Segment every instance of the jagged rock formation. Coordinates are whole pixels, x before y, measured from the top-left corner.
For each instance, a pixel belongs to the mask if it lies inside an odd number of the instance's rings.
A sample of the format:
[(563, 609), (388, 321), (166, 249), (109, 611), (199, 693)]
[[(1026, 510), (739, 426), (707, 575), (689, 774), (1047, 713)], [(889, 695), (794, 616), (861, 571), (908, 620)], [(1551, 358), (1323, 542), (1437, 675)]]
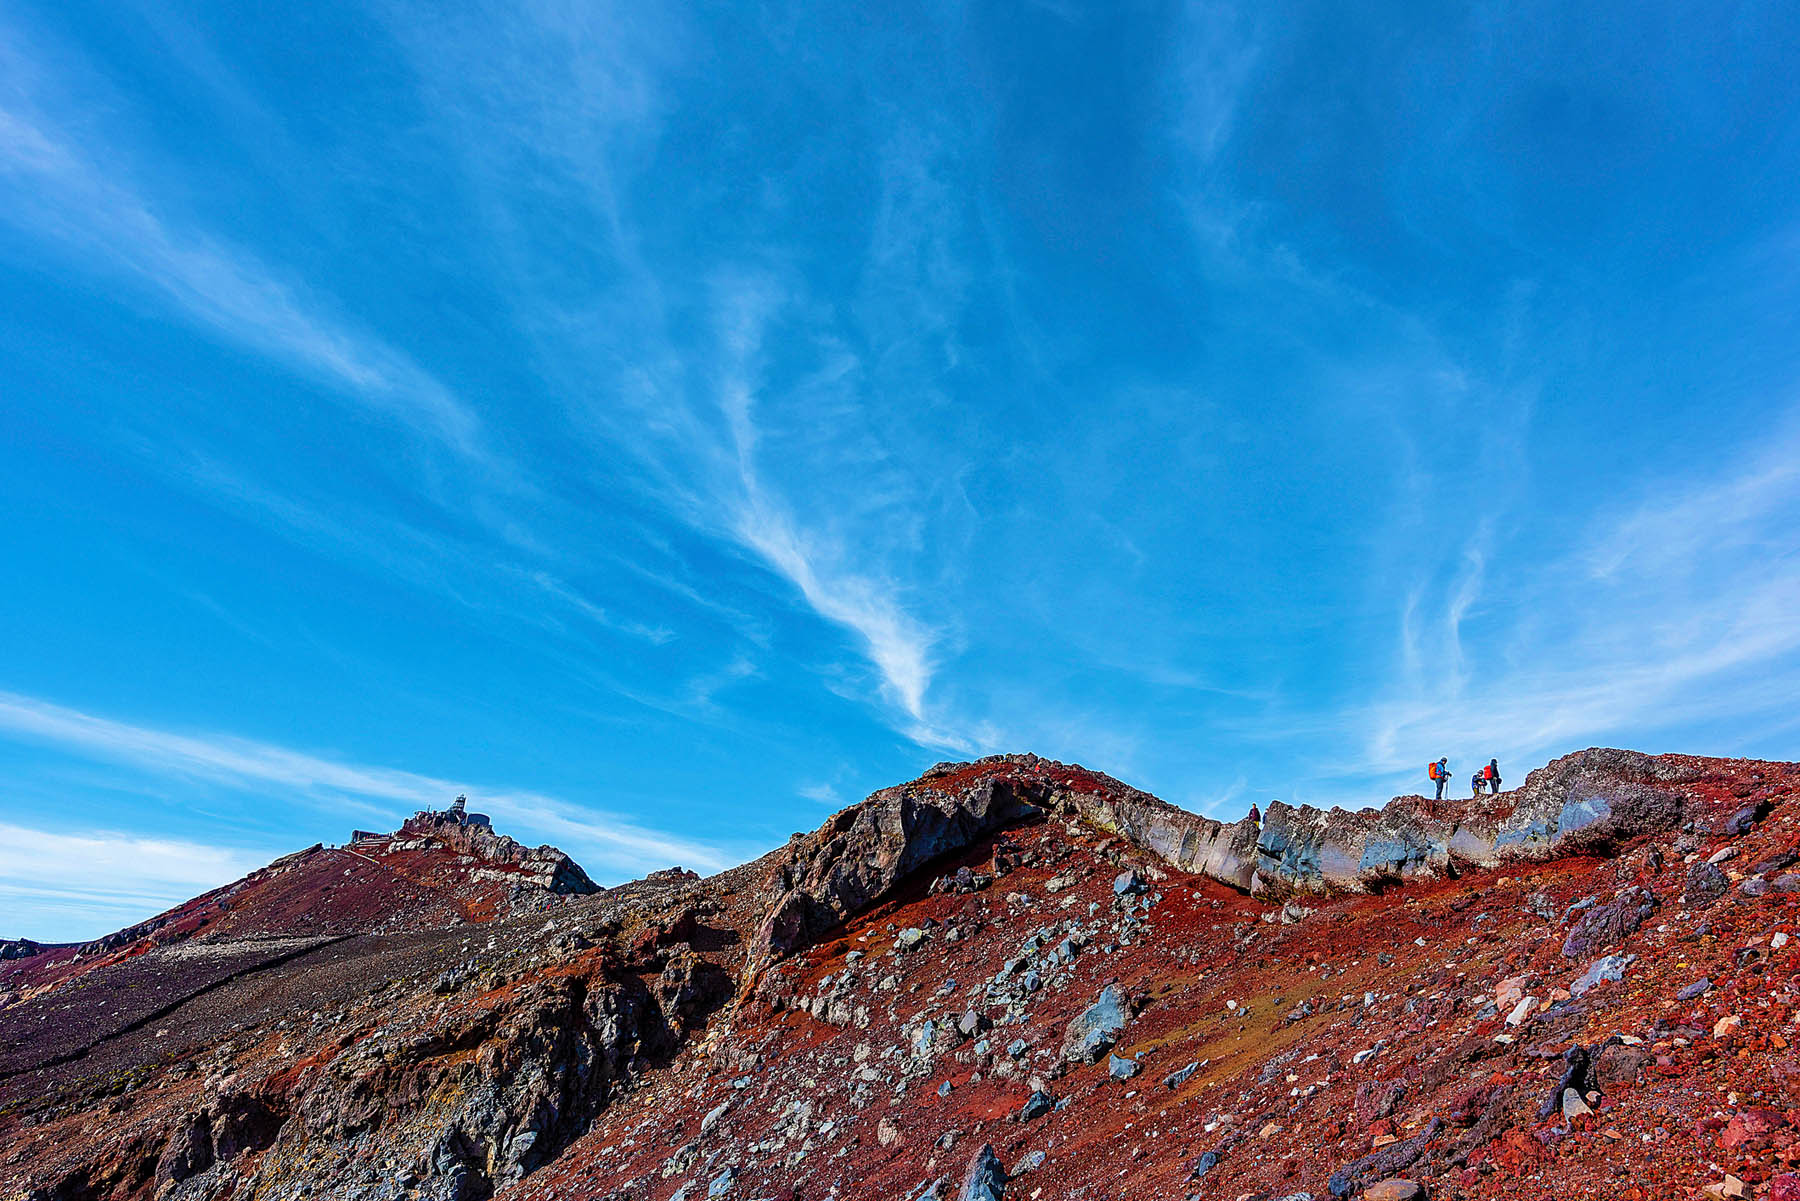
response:
[(1501, 797), (1433, 805), (1413, 796), (1358, 813), (1272, 805), (1262, 825), (1213, 823), (1086, 769), (1020, 755), (944, 766), (850, 808), (756, 862), (705, 880), (676, 869), (604, 892), (553, 848), (526, 849), (459, 814), (421, 815), (395, 833), (302, 852), (90, 949), (48, 948), (0, 963), (0, 1201), (211, 1201), (329, 1196), (381, 1201), (890, 1197), (1584, 1196), (1635, 1199), (1789, 1189), (1781, 1175), (1799, 1162), (1796, 949), (1800, 897), (1800, 766), (1589, 750), (1556, 761)]
[(40, 955), (45, 949), (43, 945), (28, 939), (0, 939), (0, 960), (20, 959)]
[(807, 943), (892, 889), (899, 880), (931, 861), (964, 848), (985, 835), (1017, 821), (1033, 809), (1042, 787), (1036, 777), (984, 774), (969, 779), (957, 774), (961, 765), (941, 765), (915, 783), (879, 791), (860, 804), (841, 811), (812, 835), (797, 835), (780, 858), (775, 875), (777, 896), (751, 947), (752, 955), (781, 956)]
[(1439, 875), (1461, 866), (1491, 868), (1510, 860), (1533, 859), (1604, 849), (1650, 833), (1670, 831), (1681, 822), (1688, 786), (1704, 778), (1702, 769), (1693, 763), (1623, 751), (1593, 749), (1567, 756), (1529, 774), (1522, 789), (1466, 801), (1431, 802), (1422, 797), (1398, 798), (1382, 810), (1353, 813), (1272, 803), (1256, 848), (1257, 864), (1252, 887), (1309, 891), (1362, 890), (1419, 875)]
[(530, 848), (494, 831), (489, 824), (470, 822), (450, 813), (425, 811), (414, 815), (390, 839), (365, 838), (357, 849), (373, 852), (385, 847), (388, 853), (423, 850), (439, 845), (481, 861), (489, 875), (477, 874), (477, 878), (507, 879), (515, 876), (517, 881), (560, 895), (577, 895), (598, 892), (598, 887), (572, 858), (558, 849), (547, 845)]
[(1351, 811), (1271, 803), (1262, 823), (1223, 823), (1185, 811), (1103, 775), (1026, 755), (997, 756), (974, 764), (941, 764), (912, 783), (886, 789), (843, 811), (813, 835), (798, 836), (778, 858), (777, 901), (751, 951), (778, 958), (858, 911), (923, 862), (949, 854), (1026, 815), (1071, 817), (1118, 836), (1168, 866), (1258, 894), (1361, 892), (1406, 879), (1604, 848), (1680, 824), (1688, 787), (1704, 777), (1693, 761), (1596, 748), (1564, 757), (1530, 774), (1522, 788), (1499, 796), (1436, 803), (1419, 796), (1397, 798), (1382, 809)]

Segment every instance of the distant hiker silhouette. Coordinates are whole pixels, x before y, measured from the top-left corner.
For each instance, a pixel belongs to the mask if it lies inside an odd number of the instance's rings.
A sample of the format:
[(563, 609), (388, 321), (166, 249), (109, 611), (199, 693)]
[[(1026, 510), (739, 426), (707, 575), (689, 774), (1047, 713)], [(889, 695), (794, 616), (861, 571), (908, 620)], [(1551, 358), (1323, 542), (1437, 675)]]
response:
[(1472, 797), (1478, 797), (1482, 795), (1485, 780), (1482, 770), (1477, 770), (1470, 778), (1472, 793)]
[(1250, 807), (1248, 814), (1248, 819), (1252, 824), (1260, 825), (1261, 815), (1257, 805), (1254, 802)]
[(1489, 764), (1485, 765), (1480, 772), (1481, 777), (1492, 794), (1497, 795), (1501, 787), (1501, 778), (1496, 759), (1490, 759)]
[(1436, 784), (1435, 800), (1442, 801), (1444, 788), (1448, 779), (1447, 758), (1439, 758), (1441, 759), (1428, 765), (1428, 777)]

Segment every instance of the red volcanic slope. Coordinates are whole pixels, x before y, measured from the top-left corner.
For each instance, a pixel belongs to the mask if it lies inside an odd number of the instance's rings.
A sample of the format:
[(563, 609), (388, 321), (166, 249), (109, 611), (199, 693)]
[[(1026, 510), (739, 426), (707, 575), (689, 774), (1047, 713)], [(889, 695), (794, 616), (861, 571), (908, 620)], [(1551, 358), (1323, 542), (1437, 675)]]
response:
[(597, 890), (569, 857), (551, 847), (524, 848), (514, 840), (431, 813), (420, 813), (393, 835), (360, 835), (345, 847), (313, 846), (277, 860), (231, 884), (209, 892), (146, 921), (86, 944), (48, 948), (44, 954), (0, 962), (0, 997), (10, 992), (30, 995), (36, 989), (148, 951), (197, 939), (210, 941), (332, 936), (440, 929), (466, 923), (485, 923), (519, 906), (530, 907), (544, 897)]
[[(286, 938), (282, 962), (244, 960), (291, 910), (274, 880), (240, 895), (239, 934), (217, 925), (0, 1008), (0, 1179), (20, 1181), (0, 1198), (499, 1197), (557, 1201), (609, 1198), (1171, 1198), (1406, 1197), (1794, 1198), (1800, 1147), (1800, 988), (1794, 974), (1800, 884), (1800, 766), (1584, 751), (1469, 814), (1536, 814), (1552, 803), (1642, 815), (1642, 821), (1493, 865), (1425, 856), (1374, 892), (1295, 892), (1262, 882), (1257, 896), (1175, 868), (1140, 842), (1159, 803), (1096, 773), (1021, 756), (953, 766), (873, 797), (763, 859), (706, 881), (673, 872), (599, 895), (540, 897), (541, 908), (481, 925), (435, 927), (410, 901), (376, 922), (349, 904), (332, 940)], [(24, 1037), (118, 1003), (181, 954), (202, 991), (127, 1029), (91, 1022), (78, 1040)], [(1361, 830), (1380, 854), (1431, 827), (1408, 800), (1384, 818), (1296, 816), (1290, 829)], [(1118, 999), (1117, 1027), (1098, 1056), (1072, 1054), (1071, 1024), (1103, 997)], [(759, 950), (864, 893), (870, 901), (785, 954)], [(771, 914), (799, 918), (770, 943)]]

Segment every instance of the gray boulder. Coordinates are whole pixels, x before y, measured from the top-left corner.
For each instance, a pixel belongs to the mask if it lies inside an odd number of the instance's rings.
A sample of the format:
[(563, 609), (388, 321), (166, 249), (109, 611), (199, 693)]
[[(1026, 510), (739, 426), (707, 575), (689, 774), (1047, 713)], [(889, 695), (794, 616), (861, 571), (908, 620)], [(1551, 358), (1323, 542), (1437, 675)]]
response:
[(1636, 930), (1659, 905), (1657, 898), (1647, 889), (1638, 885), (1630, 885), (1619, 892), (1613, 901), (1587, 909), (1573, 923), (1562, 949), (1563, 957), (1571, 959), (1584, 958), (1619, 942)]
[(1124, 994), (1117, 984), (1111, 984), (1102, 990), (1096, 1002), (1070, 1022), (1066, 1030), (1060, 1055), (1064, 1061), (1086, 1063), (1093, 1062), (1112, 1047), (1129, 1021), (1129, 1015)]
[(1137, 1061), (1110, 1054), (1108, 1060), (1108, 1073), (1111, 1079), (1118, 1081), (1128, 1080), (1138, 1075), (1142, 1070), (1141, 1066)]
[(1719, 899), (1729, 890), (1729, 881), (1721, 869), (1713, 863), (1703, 860), (1693, 864), (1688, 872), (1683, 897), (1684, 903), (1691, 907), (1704, 907)]
[(1600, 983), (1621, 981), (1626, 968), (1635, 961), (1636, 956), (1613, 954), (1597, 960), (1579, 977), (1570, 986), (1570, 994), (1575, 997), (1580, 997)]
[(1007, 1177), (1003, 1166), (991, 1144), (985, 1144), (976, 1151), (970, 1162), (957, 1196), (959, 1201), (1003, 1201)]

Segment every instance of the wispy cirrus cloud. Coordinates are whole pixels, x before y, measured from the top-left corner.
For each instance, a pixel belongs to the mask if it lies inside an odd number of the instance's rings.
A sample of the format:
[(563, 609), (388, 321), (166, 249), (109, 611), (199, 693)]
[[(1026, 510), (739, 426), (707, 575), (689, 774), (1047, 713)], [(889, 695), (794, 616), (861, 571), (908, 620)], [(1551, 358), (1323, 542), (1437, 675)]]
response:
[(926, 694), (934, 674), (930, 651), (938, 635), (903, 610), (893, 599), (894, 587), (832, 564), (832, 552), (819, 550), (769, 498), (758, 496), (745, 506), (734, 528), (746, 547), (758, 553), (769, 566), (792, 584), (817, 615), (856, 634), (892, 697), (914, 722), (925, 721)]
[(81, 269), (168, 302), (179, 317), (239, 347), (272, 358), (371, 413), (394, 421), (469, 462), (481, 462), (498, 472), (502, 467), (486, 445), (477, 413), (399, 348), (332, 312), (331, 304), (267, 263), (254, 252), (164, 209), (134, 183), (129, 153), (104, 141), (93, 113), (81, 118), (79, 134), (34, 102), (30, 85), (39, 76), (18, 32), (0, 28), (0, 69), (10, 82), (0, 95), (0, 219), (61, 250)]
[(535, 571), (530, 577), (544, 592), (560, 600), (585, 618), (607, 629), (627, 634), (658, 645), (668, 642), (676, 636), (674, 630), (662, 625), (653, 626), (620, 617), (582, 596), (563, 581), (543, 571)]
[(727, 514), (725, 530), (792, 585), (818, 616), (856, 634), (882, 679), (884, 688), (906, 715), (908, 735), (933, 744), (942, 736), (928, 725), (925, 706), (933, 672), (932, 649), (940, 635), (905, 611), (895, 598), (897, 586), (848, 564), (848, 547), (799, 526), (786, 499), (768, 483), (761, 465), (762, 431), (757, 418), (758, 395), (762, 385), (761, 350), (767, 326), (779, 308), (778, 291), (769, 281), (737, 281), (722, 290), (719, 318), (725, 361), (719, 386), (719, 406), (729, 432), (732, 473), (718, 502)]
[(97, 716), (20, 694), (0, 692), (0, 730), (15, 738), (44, 743), (89, 757), (127, 763), (164, 776), (188, 776), (243, 786), (272, 785), (296, 794), (391, 819), (404, 815), (393, 807), (442, 809), (457, 793), (466, 793), (475, 806), (528, 833), (548, 836), (589, 866), (605, 872), (632, 874), (677, 863), (713, 870), (727, 866), (726, 854), (702, 842), (669, 835), (608, 813), (535, 792), (473, 786), (403, 770), (350, 763), (257, 741), (218, 734), (194, 735), (155, 729)]
[[(868, 412), (866, 356), (906, 363), (920, 346), (935, 372), (955, 358), (955, 327), (971, 274), (943, 233), (955, 196), (942, 174), (949, 151), (943, 137), (903, 127), (871, 159), (881, 196), (870, 216), (859, 293), (847, 310), (832, 305), (794, 261), (786, 219), (799, 201), (774, 177), (746, 205), (732, 205), (736, 240), (722, 245), (683, 236), (683, 254), (649, 255), (670, 198), (654, 192), (649, 212), (636, 185), (680, 102), (666, 78), (696, 53), (695, 30), (621, 5), (584, 11), (542, 3), (492, 27), (481, 17), (427, 26), (405, 21), (395, 34), (411, 52), (428, 107), (484, 197), (494, 247), (541, 375), (599, 461), (628, 460), (633, 484), (649, 506), (748, 556), (780, 581), (775, 598), (848, 633), (874, 671), (879, 704), (902, 734), (930, 745), (963, 745), (929, 717), (928, 697), (944, 632), (911, 605), (912, 566), (894, 553), (918, 522), (919, 496), (886, 464), (886, 440), (858, 425)], [(764, 340), (778, 324), (783, 362), (777, 372), (763, 359)]]
[(1494, 748), (1490, 753), (1530, 760), (1626, 732), (1737, 720), (1752, 728), (1790, 696), (1788, 667), (1800, 652), (1800, 559), (1790, 535), (1800, 511), (1800, 440), (1787, 435), (1732, 457), (1744, 470), (1719, 482), (1653, 491), (1598, 519), (1557, 558), (1490, 579), (1486, 554), (1474, 543), (1433, 613), (1433, 590), (1422, 587), (1402, 614), (1398, 680), (1381, 699), (1359, 712), (1369, 770), (1396, 770), (1428, 748)]
[(113, 830), (54, 831), (0, 822), (0, 840), (8, 849), (0, 859), (0, 892), (9, 916), (9, 926), (0, 935), (32, 937), (44, 941), (77, 941), (126, 925), (238, 878), (290, 848), (265, 852)]

